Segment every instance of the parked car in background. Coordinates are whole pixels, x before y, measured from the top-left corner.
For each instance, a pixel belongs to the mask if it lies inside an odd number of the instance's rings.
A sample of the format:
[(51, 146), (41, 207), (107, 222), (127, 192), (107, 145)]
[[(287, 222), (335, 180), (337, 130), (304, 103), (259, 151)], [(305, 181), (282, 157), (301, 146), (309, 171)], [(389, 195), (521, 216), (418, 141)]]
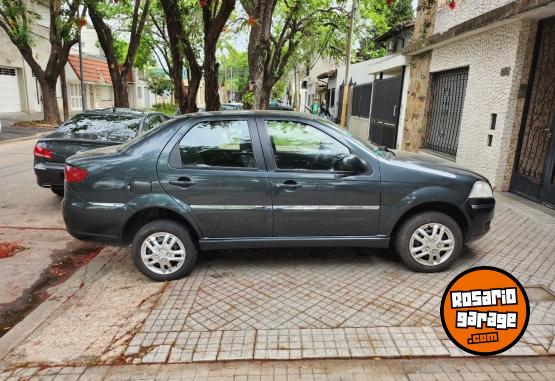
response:
[(421, 155), (389, 151), (362, 140), (324, 119), (295, 112), (260, 111), (190, 114), (175, 119), (120, 146), (78, 153), (67, 160), (63, 216), (69, 233), (79, 239), (123, 245), (131, 244), (134, 263), (141, 272), (155, 280), (177, 279), (187, 274), (194, 266), (198, 250), (306, 246), (329, 246), (394, 247), (406, 265), (415, 271), (432, 272), (444, 270), (455, 261), (465, 243), (487, 234), (493, 216), (495, 203), (491, 186), (483, 176), (460, 168), (452, 162)]
[(271, 110), (277, 110), (290, 111), (294, 111), (294, 108), (291, 106), (284, 103), (280, 102), (276, 100), (271, 100), (269, 103), (268, 109)]
[[(173, 114), (173, 118), (174, 117), (178, 116), (183, 115), (179, 109), (177, 109), (175, 113)], [(205, 108), (201, 107), (198, 107), (197, 110), (197, 112), (204, 112), (206, 111)]]
[(222, 103), (220, 107), (220, 111), (232, 111), (243, 110), (243, 104), (238, 102), (231, 102), (227, 103)]
[(39, 139), (34, 148), (34, 171), (36, 175), (38, 185), (49, 188), (56, 194), (62, 196), (64, 192), (64, 164), (66, 159), (75, 153), (101, 147), (121, 144), (144, 132), (154, 128), (170, 118), (161, 113), (137, 111), (129, 109), (114, 108), (81, 112), (64, 123), (54, 132)]

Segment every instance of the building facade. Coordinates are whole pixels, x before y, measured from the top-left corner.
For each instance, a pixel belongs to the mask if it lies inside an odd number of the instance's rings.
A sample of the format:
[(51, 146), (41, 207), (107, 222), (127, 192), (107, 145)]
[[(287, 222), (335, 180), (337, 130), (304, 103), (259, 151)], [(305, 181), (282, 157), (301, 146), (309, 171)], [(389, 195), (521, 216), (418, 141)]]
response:
[[(0, 45), (2, 53), (0, 57), (0, 114), (21, 113), (33, 114), (42, 112), (42, 97), (39, 83), (17, 48), (4, 32), (0, 29)], [(90, 25), (82, 28), (83, 73), (85, 89), (86, 109), (113, 107), (113, 91), (107, 63), (99, 44), (95, 30)], [(33, 40), (33, 52), (36, 60), (44, 69), (50, 55), (49, 30), (49, 10), (45, 2), (29, 2), (30, 8), (40, 16), (32, 28)], [(80, 67), (77, 45), (71, 51), (65, 70), (69, 109), (69, 113), (73, 114), (82, 110), (83, 101), (81, 95)], [(155, 101), (155, 95), (147, 88), (147, 73), (141, 69), (134, 68), (129, 77), (129, 86), (128, 90), (130, 107), (139, 109), (150, 108)], [(63, 115), (62, 85), (59, 79), (56, 92), (60, 114)]]
[[(40, 87), (29, 66), (22, 57), (17, 48), (11, 41), (4, 31), (0, 29), (0, 70), (0, 113), (12, 113), (23, 112), (31, 114), (42, 111), (42, 105)], [(33, 51), (35, 55), (34, 57), (41, 66), (45, 67), (50, 53), (48, 16), (49, 12), (48, 7), (41, 2), (29, 2), (30, 9), (40, 16), (32, 28), (32, 32), (34, 47)]]
[[(416, 31), (419, 23), (428, 25), (428, 31), (413, 38), (404, 52), (411, 64), (404, 125), (400, 148), (409, 151), (424, 151), (459, 163), (486, 176), (497, 190), (509, 190), (549, 205), (555, 205), (554, 169), (555, 151), (552, 137), (555, 111), (555, 17), (555, 2), (547, 0), (494, 0), (486, 2), (479, 0), (464, 0), (452, 10), (445, 1), (440, 0), (430, 9), (418, 13)], [(429, 0), (420, 0), (421, 5)]]

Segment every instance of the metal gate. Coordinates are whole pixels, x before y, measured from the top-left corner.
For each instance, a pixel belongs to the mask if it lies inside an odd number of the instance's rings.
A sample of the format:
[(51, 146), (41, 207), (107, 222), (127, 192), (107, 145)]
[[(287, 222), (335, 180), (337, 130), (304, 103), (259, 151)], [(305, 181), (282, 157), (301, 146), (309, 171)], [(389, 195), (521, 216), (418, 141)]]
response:
[(423, 148), (455, 158), (457, 153), (458, 140), (466, 88), (468, 77), (468, 67), (458, 69), (440, 72), (432, 74), (431, 97), (431, 106)]
[(555, 143), (552, 138), (555, 130), (555, 16), (540, 23), (529, 83), (531, 85), (528, 91), (517, 153), (517, 158), (511, 182), (511, 191), (545, 203), (551, 206), (555, 206)]
[(376, 144), (381, 146), (385, 146), (389, 148), (395, 148), (396, 144), (400, 104), (401, 99), (402, 77), (394, 77), (375, 81), (373, 85), (374, 89), (370, 117), (370, 128), (369, 139)]

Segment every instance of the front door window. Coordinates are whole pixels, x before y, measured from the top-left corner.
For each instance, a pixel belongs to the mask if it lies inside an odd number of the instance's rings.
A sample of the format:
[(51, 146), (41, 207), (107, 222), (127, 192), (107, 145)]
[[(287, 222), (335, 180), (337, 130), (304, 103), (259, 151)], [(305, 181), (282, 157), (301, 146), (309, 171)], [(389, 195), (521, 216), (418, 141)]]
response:
[(290, 121), (267, 121), (267, 125), (270, 136), (276, 167), (281, 170), (301, 170), (324, 171), (341, 171), (341, 161), (351, 153), (348, 148), (327, 134), (311, 126), (296, 122)]

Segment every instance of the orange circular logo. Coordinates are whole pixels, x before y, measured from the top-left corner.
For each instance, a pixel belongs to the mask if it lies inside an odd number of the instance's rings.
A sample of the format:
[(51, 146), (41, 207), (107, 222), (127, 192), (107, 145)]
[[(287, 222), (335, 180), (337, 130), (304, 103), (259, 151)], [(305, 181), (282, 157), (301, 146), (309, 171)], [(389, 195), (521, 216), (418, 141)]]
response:
[(530, 312), (529, 302), (525, 290), (516, 278), (507, 272), (497, 268), (484, 266), (472, 268), (461, 273), (449, 284), (443, 295), (440, 312), (443, 327), (450, 340), (464, 351), (477, 355), (494, 355), (505, 351), (517, 343), (524, 333), (528, 323)]

